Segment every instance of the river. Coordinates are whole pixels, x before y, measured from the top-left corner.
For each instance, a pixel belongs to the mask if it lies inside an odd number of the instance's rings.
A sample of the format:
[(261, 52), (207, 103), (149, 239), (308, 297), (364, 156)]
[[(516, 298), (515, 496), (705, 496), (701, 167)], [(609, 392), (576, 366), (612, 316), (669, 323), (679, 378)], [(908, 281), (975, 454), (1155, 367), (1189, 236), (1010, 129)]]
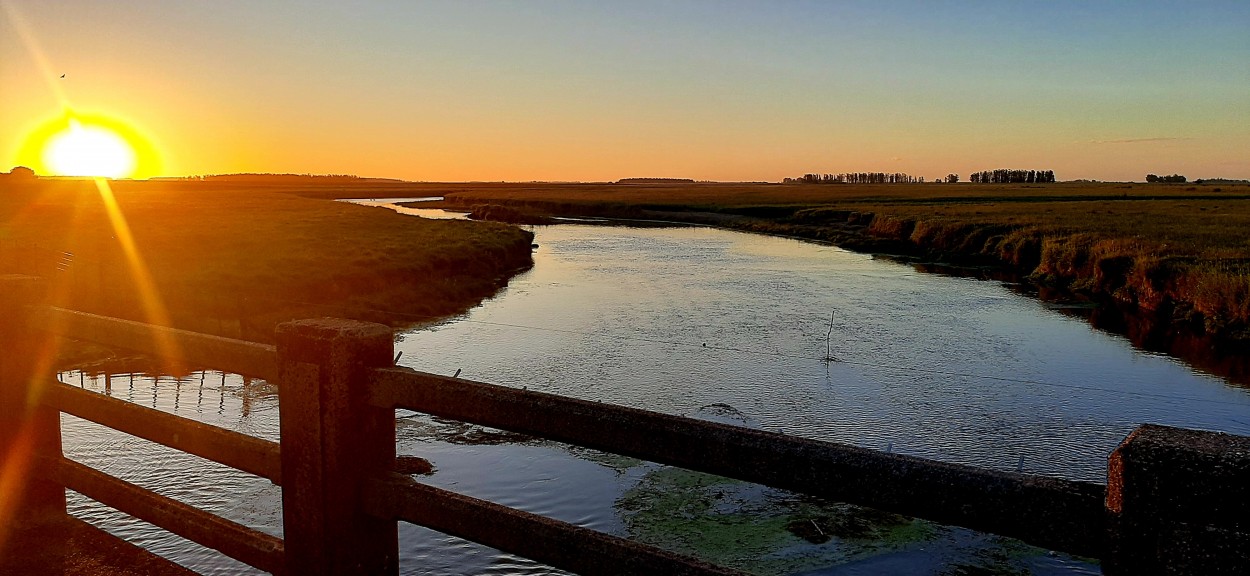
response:
[[(1083, 320), (997, 282), (919, 272), (916, 267), (813, 243), (699, 227), (614, 227), (569, 224), (536, 228), (535, 265), (494, 298), (460, 316), (398, 336), (399, 364), (430, 372), (701, 418), (952, 462), (1081, 480), (1104, 482), (1107, 454), (1138, 424), (1148, 422), (1250, 435), (1250, 392), (1166, 356), (1136, 350), (1126, 339), (1093, 329)], [(1003, 539), (551, 443), (400, 412), (398, 452), (428, 458), (437, 470), (423, 482), (769, 574), (982, 573), (1097, 574), (1096, 564)], [(274, 534), (280, 534), (280, 491), (266, 482), (66, 417), (66, 454), (124, 478)], [(69, 371), (61, 379), (176, 413), (270, 439), (277, 438), (277, 394), (271, 385), (209, 371), (181, 379), (120, 375), (110, 380)], [(551, 569), (428, 530), (401, 525), (401, 571), (406, 574), (549, 574)], [(239, 574), (241, 565), (76, 497), (74, 512), (207, 574)]]

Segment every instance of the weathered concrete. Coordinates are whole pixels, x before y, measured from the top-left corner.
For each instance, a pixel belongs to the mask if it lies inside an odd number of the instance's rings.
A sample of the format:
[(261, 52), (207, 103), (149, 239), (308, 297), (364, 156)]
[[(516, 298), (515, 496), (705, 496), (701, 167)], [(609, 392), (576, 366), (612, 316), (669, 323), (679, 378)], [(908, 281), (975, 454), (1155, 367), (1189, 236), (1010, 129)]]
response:
[(29, 328), (33, 307), (44, 303), (46, 285), (41, 279), (28, 276), (0, 275), (0, 470), (5, 471), (8, 490), (0, 493), (0, 541), (8, 530), (39, 522), (58, 520), (65, 515), (66, 505), (64, 488), (35, 476), (35, 461), (38, 456), (58, 457), (62, 454), (59, 412), (42, 405), (40, 401), (50, 382), (49, 369), (55, 353), (48, 341)]
[(1250, 574), (1250, 438), (1220, 433), (1198, 431), (1144, 424), (1127, 437), (1109, 458), (1107, 505), (1110, 527), (1109, 550), (1103, 561), (1106, 573), (1115, 575), (1186, 574)]
[(1034, 545), (1096, 557), (1103, 551), (1103, 486), (971, 467), (897, 454), (889, 454), (849, 445), (819, 441), (624, 407), (499, 386), (396, 368), (374, 371), (370, 395), (379, 406), (409, 408), (434, 415), (559, 441), (874, 508), (1018, 538)]
[(377, 515), (406, 521), (527, 557), (552, 566), (587, 576), (667, 575), (672, 576), (747, 576), (744, 572), (732, 568), (719, 566), (652, 546), (550, 518), (419, 483), (405, 476), (392, 474), (388, 479), (375, 482), (366, 503)]
[(196, 576), (196, 573), (74, 518), (66, 516), (57, 521), (18, 532), (6, 543), (0, 546), (0, 574), (18, 576)]
[(366, 403), (367, 368), (389, 366), (393, 357), (393, 334), (386, 325), (325, 318), (280, 324), (276, 334), (279, 359), (280, 383), (284, 535), (288, 574), (306, 576), (398, 574), (398, 532), (396, 522), (368, 515), (362, 505), (365, 481), (392, 473), (395, 462), (395, 412)]

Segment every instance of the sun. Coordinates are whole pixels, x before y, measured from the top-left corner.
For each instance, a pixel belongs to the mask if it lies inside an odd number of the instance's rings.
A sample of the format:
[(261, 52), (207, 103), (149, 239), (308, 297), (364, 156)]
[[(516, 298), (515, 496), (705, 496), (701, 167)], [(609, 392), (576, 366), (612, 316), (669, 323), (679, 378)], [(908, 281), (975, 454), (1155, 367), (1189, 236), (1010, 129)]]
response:
[(17, 163), (31, 167), (39, 174), (55, 176), (122, 178), (146, 178), (159, 174), (159, 157), (150, 141), (130, 124), (109, 115), (68, 112), (46, 121), (29, 133), (19, 151)]
[(136, 167), (136, 153), (127, 141), (115, 132), (100, 126), (85, 126), (77, 120), (71, 120), (68, 128), (52, 136), (45, 144), (43, 154), (44, 164), (57, 175), (70, 176), (95, 176), (113, 178), (126, 178), (133, 175)]

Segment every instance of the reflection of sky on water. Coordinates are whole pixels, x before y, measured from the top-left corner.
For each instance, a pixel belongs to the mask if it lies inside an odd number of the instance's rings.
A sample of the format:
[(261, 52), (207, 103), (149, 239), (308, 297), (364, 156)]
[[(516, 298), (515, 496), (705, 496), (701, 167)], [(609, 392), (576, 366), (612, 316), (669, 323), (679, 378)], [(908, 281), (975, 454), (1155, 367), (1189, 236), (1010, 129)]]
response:
[(366, 206), (385, 207), (402, 214), (416, 216), (431, 219), (466, 219), (466, 213), (446, 211), (441, 209), (418, 208), (403, 206), (399, 204), (406, 203), (442, 200), (443, 196), (433, 197), (393, 198), (375, 199), (347, 199), (342, 201)]
[[(400, 336), (401, 364), (437, 373), (563, 394), (969, 464), (1102, 482), (1106, 455), (1138, 422), (1151, 422), (1250, 434), (1249, 393), (1192, 371), (1173, 359), (1134, 351), (1122, 338), (1106, 335), (992, 282), (919, 273), (911, 267), (808, 243), (701, 228), (637, 229), (571, 225), (537, 228), (535, 265), (495, 298), (461, 317)], [(653, 480), (657, 466), (538, 440), (466, 446), (438, 433), (440, 422), (420, 415), (398, 420), (398, 451), (430, 459), (437, 471), (423, 482), (624, 536), (640, 529), (619, 506), (623, 496)], [(280, 534), (280, 490), (265, 481), (66, 416), (66, 454), (134, 482), (265, 531)], [(114, 377), (111, 382), (67, 372), (63, 381), (263, 438), (277, 438), (277, 397), (270, 385), (212, 372), (181, 378)], [(928, 573), (1010, 551), (1014, 565), (1039, 574), (1096, 574), (1096, 567), (957, 528), (936, 527), (933, 539), (881, 548), (886, 554), (857, 556), (855, 544), (787, 545), (789, 553), (846, 563), (809, 574)], [(421, 528), (401, 524), (401, 571), (406, 574), (552, 574), (551, 568)], [(239, 564), (77, 497), (70, 502), (75, 513), (207, 574), (248, 573)], [(841, 362), (823, 363), (832, 314), (830, 350)]]
[[(281, 535), (281, 489), (267, 481), (231, 468), (68, 415), (61, 416), (65, 456), (155, 492), (271, 534)], [(165, 376), (154, 378), (143, 374), (91, 375), (70, 371), (59, 376), (61, 381), (141, 405), (269, 440), (279, 440), (277, 389), (266, 382), (218, 372), (199, 372), (180, 378)], [(209, 575), (254, 574), (250, 567), (70, 492), (68, 500), (70, 513), (140, 546)]]
[[(918, 273), (910, 267), (811, 243), (700, 228), (644, 229), (559, 226), (538, 229), (534, 269), (513, 281), (503, 294), (458, 320), (403, 336), (404, 364), (442, 374), (464, 369), (463, 377), (682, 414), (716, 403), (727, 403), (765, 428), (877, 448), (892, 444), (898, 451), (952, 461), (1014, 470), (1023, 456), (1027, 471), (1101, 482), (1107, 453), (1138, 423), (1149, 422), (1250, 433), (1250, 399), (1247, 393), (1189, 369), (1172, 359), (1135, 351), (1122, 339), (1092, 330), (1084, 322), (1055, 313), (1037, 301), (1015, 295), (997, 282)], [(821, 363), (833, 315), (832, 354), (845, 362)]]

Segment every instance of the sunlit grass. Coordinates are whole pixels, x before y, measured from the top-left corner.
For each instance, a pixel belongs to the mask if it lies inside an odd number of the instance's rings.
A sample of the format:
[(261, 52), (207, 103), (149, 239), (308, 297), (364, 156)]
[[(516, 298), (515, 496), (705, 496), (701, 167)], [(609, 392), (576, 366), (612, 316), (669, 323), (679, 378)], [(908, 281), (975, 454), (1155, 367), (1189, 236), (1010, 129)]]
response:
[[(115, 212), (89, 182), (54, 181), (23, 191), (8, 191), (0, 197), (0, 237), (14, 254), (25, 254), (25, 270), (49, 277), (62, 306), (235, 336), (266, 340), (276, 322), (301, 317), (332, 315), (387, 322), (415, 321), (458, 311), (488, 295), (513, 270), (529, 262), (530, 235), (520, 229), (492, 223), (422, 220), (381, 209), (251, 190), (208, 191), (187, 183), (114, 182)], [(131, 251), (147, 264), (151, 292), (135, 279)], [(153, 297), (163, 300), (169, 319), (153, 316), (146, 307)], [(55, 269), (61, 252), (73, 253), (66, 270)], [(130, 240), (109, 215), (124, 215)]]

